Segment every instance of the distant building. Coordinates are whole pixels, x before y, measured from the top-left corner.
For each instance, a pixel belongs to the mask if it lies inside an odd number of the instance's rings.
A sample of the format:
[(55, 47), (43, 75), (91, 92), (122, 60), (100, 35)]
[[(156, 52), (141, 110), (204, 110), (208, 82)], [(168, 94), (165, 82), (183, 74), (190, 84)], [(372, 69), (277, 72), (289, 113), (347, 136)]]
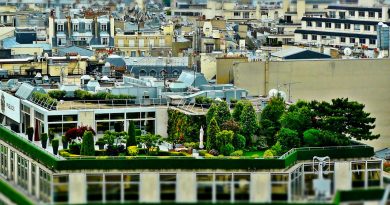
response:
[(350, 6), (332, 5), (327, 8), (327, 14), (326, 18), (314, 17), (302, 17), (302, 28), (295, 31), (295, 43), (304, 44), (322, 44), (336, 46), (347, 46), (349, 47), (356, 46), (360, 47), (364, 45), (370, 48), (377, 48), (377, 25), (381, 22), (389, 23), (389, 8), (384, 6), (382, 7), (370, 7)]
[(69, 17), (65, 18), (56, 18), (52, 15), (49, 19), (49, 33), (50, 43), (55, 47), (64, 47), (73, 45), (78, 46), (89, 46), (94, 49), (99, 48), (106, 48), (114, 46), (114, 21), (113, 17), (105, 16), (100, 16), (93, 19), (77, 18), (73, 18)]
[(271, 54), (271, 59), (278, 60), (289, 60), (308, 59), (327, 59), (331, 58), (331, 56), (321, 53), (309, 50), (296, 47), (292, 48), (290, 48), (275, 52)]

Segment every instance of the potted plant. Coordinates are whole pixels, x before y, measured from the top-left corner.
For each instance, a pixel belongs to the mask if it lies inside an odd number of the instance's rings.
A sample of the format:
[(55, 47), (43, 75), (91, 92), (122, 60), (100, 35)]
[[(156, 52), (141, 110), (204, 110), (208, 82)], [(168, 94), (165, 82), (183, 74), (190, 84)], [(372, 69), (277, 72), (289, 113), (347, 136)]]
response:
[(51, 143), (53, 148), (53, 154), (56, 155), (57, 155), (58, 151), (59, 143), (59, 139), (57, 138), (55, 139), (53, 139)]
[(47, 141), (48, 137), (47, 133), (42, 133), (40, 138), (41, 140), (42, 148), (46, 149), (47, 145)]
[(105, 143), (106, 145), (106, 140), (102, 138), (99, 138), (96, 142), (95, 144), (99, 146), (99, 150), (100, 150), (104, 149)]
[(64, 135), (60, 138), (62, 139), (63, 149), (68, 149), (68, 138)]
[(32, 141), (32, 140), (34, 133), (34, 128), (33, 127), (29, 127), (26, 129), (26, 133), (27, 135), (29, 140)]
[(55, 136), (54, 131), (53, 129), (49, 129), (48, 135), (49, 141), (49, 143), (51, 143)]

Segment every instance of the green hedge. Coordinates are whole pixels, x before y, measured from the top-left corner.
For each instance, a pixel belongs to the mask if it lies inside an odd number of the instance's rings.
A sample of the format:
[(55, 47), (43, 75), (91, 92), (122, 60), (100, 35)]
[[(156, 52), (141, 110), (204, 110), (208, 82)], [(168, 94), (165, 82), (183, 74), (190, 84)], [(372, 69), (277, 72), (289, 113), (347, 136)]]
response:
[(33, 159), (49, 168), (54, 168), (56, 167), (58, 162), (59, 162), (57, 158), (52, 155), (41, 148), (33, 144), (33, 142), (29, 141), (28, 140), (18, 136), (14, 133), (6, 128), (2, 126), (0, 126), (0, 140), (1, 140), (11, 145), (15, 148)]
[(338, 191), (334, 198), (334, 204), (339, 204), (342, 202), (364, 201), (377, 200), (381, 200), (383, 196), (384, 192), (384, 189), (355, 189), (357, 190), (345, 191)]
[(8, 143), (12, 146), (49, 168), (57, 170), (69, 170), (92, 169), (282, 169), (294, 165), (299, 160), (311, 160), (315, 156), (330, 156), (331, 158), (355, 158), (370, 157), (374, 155), (374, 151), (372, 147), (366, 146), (335, 148), (312, 149), (304, 148), (297, 149), (290, 154), (284, 159), (261, 159), (239, 158), (217, 158), (197, 159), (189, 157), (172, 157), (168, 156), (160, 157), (147, 157), (143, 158), (129, 157), (115, 157), (115, 158), (103, 156), (94, 158), (74, 159), (61, 160), (48, 153), (28, 140), (23, 139), (4, 127), (0, 126), (0, 139)]
[(10, 200), (16, 204), (25, 205), (33, 205), (34, 203), (29, 199), (25, 196), (16, 190), (11, 186), (2, 180), (0, 178), (0, 192)]

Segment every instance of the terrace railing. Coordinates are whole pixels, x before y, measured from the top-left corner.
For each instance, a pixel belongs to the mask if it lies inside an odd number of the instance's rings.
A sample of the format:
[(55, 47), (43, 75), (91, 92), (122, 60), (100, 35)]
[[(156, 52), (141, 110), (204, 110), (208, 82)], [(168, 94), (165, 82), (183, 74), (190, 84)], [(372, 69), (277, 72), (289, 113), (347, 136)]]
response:
[(58, 111), (59, 110), (92, 109), (115, 109), (119, 107), (154, 107), (162, 105), (167, 105), (167, 100), (164, 98), (144, 98), (142, 99), (121, 99), (99, 100), (81, 100), (69, 101), (59, 102), (57, 106)]

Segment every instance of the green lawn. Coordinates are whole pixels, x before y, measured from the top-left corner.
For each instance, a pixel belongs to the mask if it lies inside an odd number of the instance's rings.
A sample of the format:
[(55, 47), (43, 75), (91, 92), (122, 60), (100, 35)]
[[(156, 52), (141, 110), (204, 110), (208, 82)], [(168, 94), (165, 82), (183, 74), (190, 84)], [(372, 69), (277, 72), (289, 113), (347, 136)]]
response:
[(249, 152), (244, 152), (244, 155), (242, 156), (249, 156), (250, 157), (256, 154), (260, 157), (262, 157), (263, 156), (265, 151), (247, 151)]

